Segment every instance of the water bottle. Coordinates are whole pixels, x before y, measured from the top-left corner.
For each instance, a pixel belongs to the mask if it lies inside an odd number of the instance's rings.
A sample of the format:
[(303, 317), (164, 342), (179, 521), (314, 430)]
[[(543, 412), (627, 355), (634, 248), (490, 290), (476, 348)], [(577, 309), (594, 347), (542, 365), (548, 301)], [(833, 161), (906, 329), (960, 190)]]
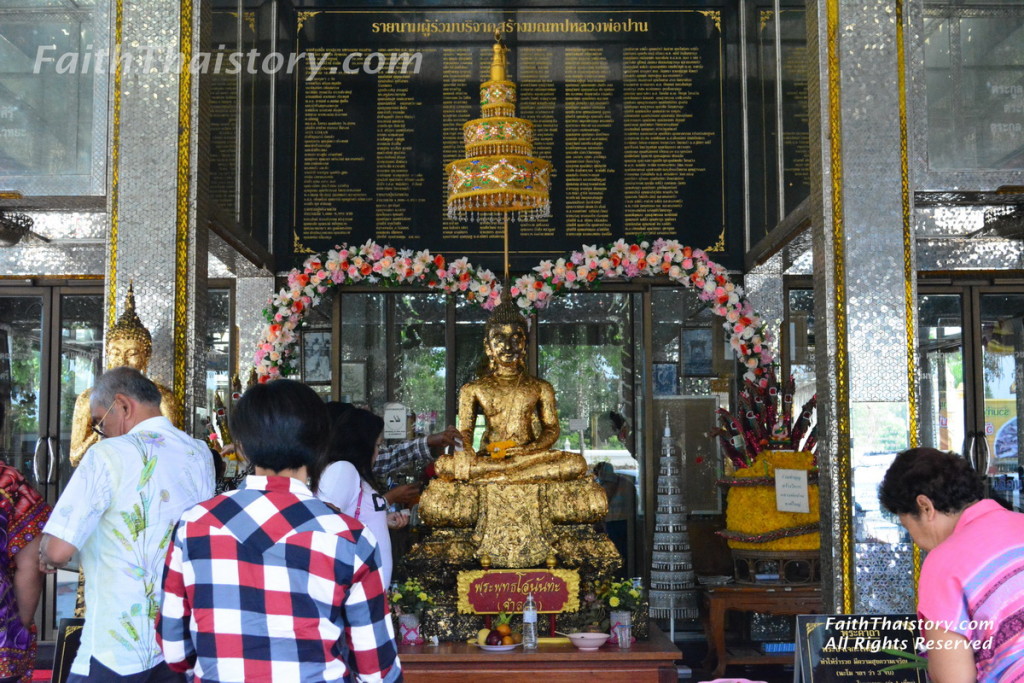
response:
[(523, 607), (523, 624), (522, 628), (523, 644), (524, 648), (536, 648), (538, 644), (537, 621), (538, 616), (537, 607), (531, 592), (528, 595)]

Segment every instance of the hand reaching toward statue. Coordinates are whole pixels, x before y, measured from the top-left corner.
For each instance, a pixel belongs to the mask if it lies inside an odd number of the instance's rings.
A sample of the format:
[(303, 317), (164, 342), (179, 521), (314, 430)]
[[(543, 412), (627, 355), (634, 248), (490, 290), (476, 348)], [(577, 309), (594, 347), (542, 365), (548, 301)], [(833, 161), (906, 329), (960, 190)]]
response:
[(389, 504), (400, 504), (408, 506), (414, 505), (419, 502), (421, 490), (417, 484), (403, 484), (388, 491), (384, 496)]
[(409, 517), (408, 510), (389, 512), (386, 517), (388, 528), (394, 530), (400, 529), (408, 525), (409, 521)]
[(432, 434), (427, 437), (427, 445), (433, 450), (439, 450), (443, 451), (450, 447), (454, 451), (462, 448), (462, 434), (453, 425), (448, 425), (443, 432)]

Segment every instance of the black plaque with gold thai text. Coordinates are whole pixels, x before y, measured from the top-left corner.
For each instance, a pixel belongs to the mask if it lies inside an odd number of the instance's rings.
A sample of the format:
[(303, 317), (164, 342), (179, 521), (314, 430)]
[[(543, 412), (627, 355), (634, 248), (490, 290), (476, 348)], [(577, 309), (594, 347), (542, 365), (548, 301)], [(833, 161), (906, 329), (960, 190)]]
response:
[(501, 224), (458, 223), (446, 217), (444, 164), (464, 157), (462, 123), (480, 116), (479, 85), (487, 76), (495, 28), (502, 28), (509, 48), (510, 77), (518, 83), (518, 116), (534, 122), (534, 155), (553, 163), (552, 217), (510, 226), (513, 270), (527, 270), (542, 259), (563, 256), (585, 244), (607, 244), (619, 238), (666, 237), (715, 252), (713, 258), (732, 268), (742, 265), (740, 150), (727, 148), (728, 130), (739, 125), (739, 111), (727, 82), (722, 11), (647, 8), (634, 10), (334, 10), (297, 13), (295, 54), (304, 56), (295, 75), (293, 199), (289, 216), (279, 210), (277, 253), (293, 253), (293, 262), (342, 242), (361, 243), (369, 239), (411, 249), (428, 249), (499, 270), (502, 249)]

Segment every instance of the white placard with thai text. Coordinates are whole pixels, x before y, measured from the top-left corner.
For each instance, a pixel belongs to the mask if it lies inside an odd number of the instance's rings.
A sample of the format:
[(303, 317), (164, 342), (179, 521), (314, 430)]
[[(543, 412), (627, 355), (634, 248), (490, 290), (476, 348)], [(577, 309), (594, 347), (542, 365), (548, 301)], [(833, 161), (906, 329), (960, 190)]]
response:
[(588, 420), (584, 418), (569, 418), (569, 430), (575, 432), (581, 431), (585, 430), (588, 426)]
[(776, 502), (778, 511), (783, 512), (809, 513), (809, 495), (807, 475), (807, 470), (775, 469), (775, 482)]
[(407, 426), (406, 407), (400, 403), (386, 403), (384, 409), (384, 426), (383, 437), (388, 440), (395, 439), (407, 439)]

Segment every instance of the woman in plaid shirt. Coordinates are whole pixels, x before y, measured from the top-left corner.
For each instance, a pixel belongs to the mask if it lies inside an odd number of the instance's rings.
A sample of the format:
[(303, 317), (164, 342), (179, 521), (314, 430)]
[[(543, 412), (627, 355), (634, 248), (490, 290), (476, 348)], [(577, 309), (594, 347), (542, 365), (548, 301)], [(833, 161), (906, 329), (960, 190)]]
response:
[(195, 669), (195, 681), (401, 681), (402, 675), (380, 569), (380, 552), (375, 537), (356, 520), (340, 514), (315, 497), (305, 483), (329, 429), (325, 406), (310, 388), (288, 379), (254, 386), (237, 402), (230, 423), (237, 447), (256, 468), (242, 489), (221, 494), (186, 511), (174, 532), (164, 572), (164, 596), (157, 624), (157, 639), (172, 670)]

